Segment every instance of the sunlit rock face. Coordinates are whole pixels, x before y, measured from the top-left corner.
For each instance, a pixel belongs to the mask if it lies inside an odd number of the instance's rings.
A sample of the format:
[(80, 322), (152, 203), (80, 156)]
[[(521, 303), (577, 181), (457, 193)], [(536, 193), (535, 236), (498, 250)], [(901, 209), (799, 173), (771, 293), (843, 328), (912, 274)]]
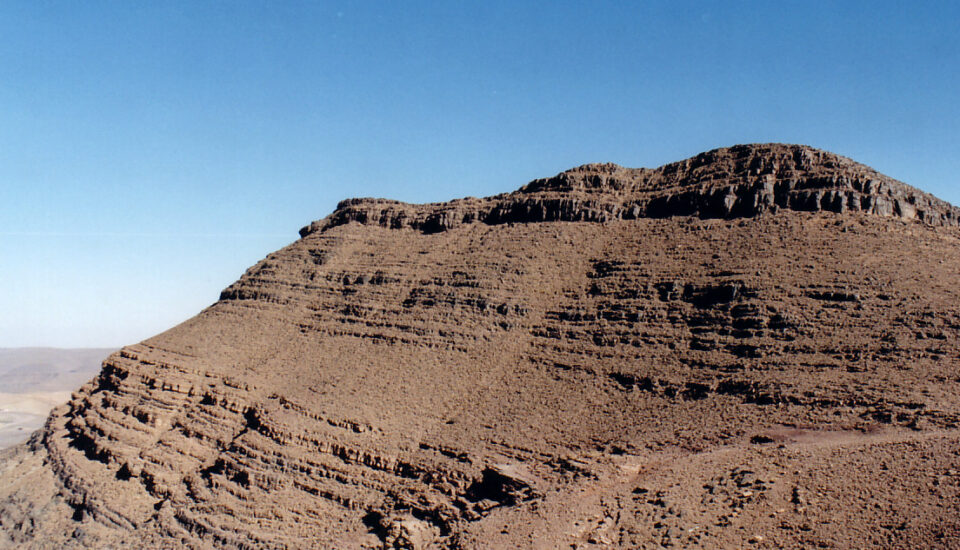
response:
[(216, 303), (177, 327), (108, 357), (99, 375), (53, 414), (29, 444), (6, 453), (0, 477), (0, 524), (8, 546), (288, 548), (442, 548), (703, 546), (714, 548), (740, 545), (946, 547), (958, 545), (960, 490), (960, 272), (960, 212), (950, 205), (848, 159), (805, 146), (766, 144), (720, 149), (656, 169), (630, 169), (608, 164), (585, 165), (495, 197), (416, 206), (373, 198), (344, 201), (331, 215), (300, 230), (302, 238), (250, 268)]

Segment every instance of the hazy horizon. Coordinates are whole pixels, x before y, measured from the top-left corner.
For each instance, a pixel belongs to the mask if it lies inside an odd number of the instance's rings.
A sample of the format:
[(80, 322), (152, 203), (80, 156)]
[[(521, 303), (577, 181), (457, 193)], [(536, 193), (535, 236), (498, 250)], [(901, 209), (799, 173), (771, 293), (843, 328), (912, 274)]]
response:
[(740, 3), (651, 2), (640, 5), (549, 3), (302, 3), (262, 4), (9, 2), (0, 7), (0, 183), (0, 223), (2, 347), (115, 347), (137, 342), (185, 320), (217, 300), (219, 292), (265, 255), (296, 240), (298, 228), (330, 213), (340, 199), (374, 195), (417, 203), (508, 192), (531, 180), (588, 162), (612, 162), (631, 167), (654, 167), (718, 147), (751, 142), (803, 143), (844, 155), (955, 204), (959, 203), (957, 142), (960, 39), (955, 28), (960, 6), (948, 2)]
[(117, 350), (124, 346), (87, 347), (67, 347), (45, 346), (10, 346), (8, 347), (0, 347), (0, 352), (6, 351), (27, 350), (44, 350), (67, 351), (82, 351), (99, 350), (108, 351)]

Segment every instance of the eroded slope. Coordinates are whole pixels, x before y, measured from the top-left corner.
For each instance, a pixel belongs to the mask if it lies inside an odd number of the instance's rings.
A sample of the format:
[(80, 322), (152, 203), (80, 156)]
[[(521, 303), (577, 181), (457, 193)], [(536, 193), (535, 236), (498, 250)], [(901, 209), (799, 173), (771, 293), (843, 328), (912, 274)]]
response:
[[(874, 544), (896, 546), (949, 544), (957, 493), (960, 341), (960, 245), (954, 208), (847, 160), (801, 146), (746, 146), (709, 153), (653, 171), (594, 165), (535, 182), (510, 195), (425, 206), (352, 201), (303, 231), (304, 238), (255, 265), (212, 306), (178, 327), (111, 356), (98, 377), (53, 415), (29, 447), (9, 452), (0, 484), (0, 520), (11, 545), (176, 544), (224, 548), (426, 546), (475, 547), (674, 544), (716, 547), (748, 542), (768, 546), (851, 545), (851, 526), (865, 525)], [(859, 471), (864, 480), (832, 494), (823, 479)], [(906, 499), (930, 475), (940, 489)], [(816, 208), (792, 208), (797, 196), (817, 196)], [(894, 520), (921, 508), (925, 515), (911, 524)]]

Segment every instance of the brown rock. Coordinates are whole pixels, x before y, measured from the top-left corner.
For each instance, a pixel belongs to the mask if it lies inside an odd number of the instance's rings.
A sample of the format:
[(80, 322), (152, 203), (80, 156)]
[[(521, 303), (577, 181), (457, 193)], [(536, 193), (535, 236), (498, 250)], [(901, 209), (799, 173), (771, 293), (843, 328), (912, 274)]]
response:
[[(420, 206), (375, 199), (344, 200), (333, 214), (302, 229), (302, 238), (251, 267), (215, 304), (175, 328), (115, 353), (31, 441), (0, 458), (0, 547), (192, 547), (255, 548), (346, 547), (557, 548), (589, 541), (628, 549), (664, 542), (681, 547), (737, 547), (750, 533), (785, 547), (957, 547), (959, 487), (948, 474), (932, 494), (923, 473), (960, 470), (960, 383), (955, 368), (960, 352), (960, 243), (958, 209), (843, 157), (803, 146), (768, 144), (720, 149), (656, 169), (630, 169), (608, 164), (586, 165), (494, 197)], [(771, 484), (775, 472), (795, 472)]]

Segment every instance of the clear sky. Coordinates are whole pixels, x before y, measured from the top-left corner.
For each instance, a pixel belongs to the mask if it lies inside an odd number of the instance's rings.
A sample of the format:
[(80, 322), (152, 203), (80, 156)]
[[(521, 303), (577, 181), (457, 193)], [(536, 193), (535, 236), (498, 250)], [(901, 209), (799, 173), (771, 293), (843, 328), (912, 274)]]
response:
[(295, 240), (299, 227), (327, 215), (341, 198), (379, 196), (418, 202), (495, 194), (582, 163), (609, 161), (632, 167), (653, 167), (709, 149), (739, 143), (777, 141), (809, 144), (848, 156), (960, 205), (960, 2), (736, 2), (399, 2), (139, 2), (24, 1), (0, 2), (0, 346), (116, 346), (133, 343), (186, 319), (216, 300), (220, 291), (266, 254)]

